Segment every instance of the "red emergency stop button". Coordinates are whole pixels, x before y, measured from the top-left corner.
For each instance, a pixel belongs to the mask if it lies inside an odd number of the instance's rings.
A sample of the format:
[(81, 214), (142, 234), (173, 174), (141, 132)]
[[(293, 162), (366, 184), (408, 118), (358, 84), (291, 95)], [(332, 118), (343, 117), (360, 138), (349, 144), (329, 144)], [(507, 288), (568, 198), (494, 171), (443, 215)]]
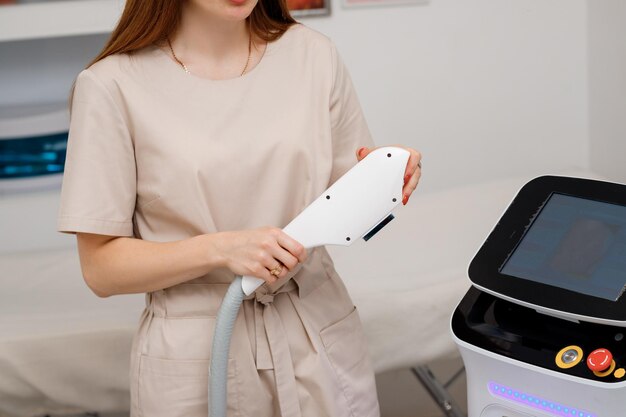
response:
[(608, 349), (600, 348), (602, 349), (597, 349), (590, 353), (587, 359), (587, 365), (589, 369), (595, 372), (601, 372), (606, 370), (610, 367), (612, 363), (613, 357), (611, 353)]

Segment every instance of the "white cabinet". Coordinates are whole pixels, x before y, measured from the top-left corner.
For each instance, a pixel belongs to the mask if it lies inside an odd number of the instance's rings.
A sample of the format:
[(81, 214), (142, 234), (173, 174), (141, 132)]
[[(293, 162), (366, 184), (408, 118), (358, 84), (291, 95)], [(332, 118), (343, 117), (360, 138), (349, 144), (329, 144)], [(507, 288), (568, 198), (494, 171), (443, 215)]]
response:
[(65, 106), (74, 77), (101, 51), (111, 31), (119, 20), (124, 6), (125, 0), (45, 0), (23, 2), (0, 6), (0, 118), (11, 117), (15, 107), (37, 107), (43, 104), (57, 103), (61, 106)]
[(110, 32), (120, 17), (124, 4), (124, 0), (74, 0), (52, 1), (48, 0), (42, 2), (19, 4), (0, 6), (0, 42), (34, 39), (97, 34)]
[[(10, 156), (26, 150), (13, 139), (33, 138), (37, 141), (46, 136), (62, 134), (68, 127), (68, 99), (73, 81), (80, 71), (102, 50), (111, 31), (117, 23), (124, 7), (124, 0), (45, 0), (36, 2), (29, 1), (16, 4), (0, 6), (0, 152)], [(16, 230), (38, 230), (28, 245), (43, 245), (47, 247), (68, 243), (54, 229), (51, 220), (57, 212), (60, 176), (57, 172), (45, 175), (19, 176), (15, 174), (24, 158), (12, 156), (3, 172), (11, 174), (0, 178), (0, 212), (3, 218), (11, 218)], [(46, 145), (63, 146), (63, 142), (53, 138)], [(29, 210), (39, 210), (39, 216), (22, 216)], [(33, 144), (32, 153), (38, 155), (37, 147)]]

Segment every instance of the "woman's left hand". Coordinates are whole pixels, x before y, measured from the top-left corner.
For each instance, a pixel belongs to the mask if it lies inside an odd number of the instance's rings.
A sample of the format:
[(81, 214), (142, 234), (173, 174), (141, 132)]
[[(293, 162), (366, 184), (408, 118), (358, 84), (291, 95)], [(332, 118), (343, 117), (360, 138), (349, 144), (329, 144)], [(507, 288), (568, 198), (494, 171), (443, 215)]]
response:
[[(421, 161), (422, 157), (421, 153), (414, 149), (399, 145), (392, 145), (406, 150), (410, 152), (410, 156), (406, 167), (404, 175), (403, 198), (402, 203), (406, 205), (411, 195), (418, 185), (421, 174)], [(356, 152), (357, 160), (360, 161), (377, 148), (373, 148), (361, 147)]]

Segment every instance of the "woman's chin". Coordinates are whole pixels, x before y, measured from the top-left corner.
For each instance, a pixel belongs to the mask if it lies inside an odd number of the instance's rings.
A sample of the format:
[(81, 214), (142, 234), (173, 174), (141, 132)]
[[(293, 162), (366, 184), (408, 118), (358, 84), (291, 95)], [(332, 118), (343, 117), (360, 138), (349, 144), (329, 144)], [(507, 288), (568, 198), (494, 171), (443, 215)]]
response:
[(253, 9), (250, 0), (227, 0), (227, 5), (224, 11), (226, 19), (234, 21), (246, 19), (251, 13)]

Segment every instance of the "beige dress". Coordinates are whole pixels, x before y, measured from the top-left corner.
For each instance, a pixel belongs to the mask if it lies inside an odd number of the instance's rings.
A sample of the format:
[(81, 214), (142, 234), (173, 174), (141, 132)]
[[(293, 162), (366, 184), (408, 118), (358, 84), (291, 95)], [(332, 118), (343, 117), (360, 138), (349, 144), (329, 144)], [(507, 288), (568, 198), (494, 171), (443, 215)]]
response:
[[(243, 77), (216, 81), (187, 74), (164, 52), (153, 45), (131, 55), (112, 55), (79, 74), (75, 90), (58, 226), (60, 232), (85, 232), (166, 242), (214, 232), (272, 226), (283, 227), (356, 162), (355, 149), (373, 144), (348, 74), (330, 39), (300, 24), (292, 26), (279, 40), (269, 44), (260, 63)], [(364, 417), (380, 415), (374, 380), (359, 316), (325, 248), (317, 248), (293, 275), (245, 300), (236, 321), (229, 360), (228, 416), (282, 417)], [(207, 415), (208, 368), (216, 313), (233, 274), (224, 268), (179, 285), (147, 294), (147, 303), (133, 345), (131, 364), (131, 417), (201, 417)]]

